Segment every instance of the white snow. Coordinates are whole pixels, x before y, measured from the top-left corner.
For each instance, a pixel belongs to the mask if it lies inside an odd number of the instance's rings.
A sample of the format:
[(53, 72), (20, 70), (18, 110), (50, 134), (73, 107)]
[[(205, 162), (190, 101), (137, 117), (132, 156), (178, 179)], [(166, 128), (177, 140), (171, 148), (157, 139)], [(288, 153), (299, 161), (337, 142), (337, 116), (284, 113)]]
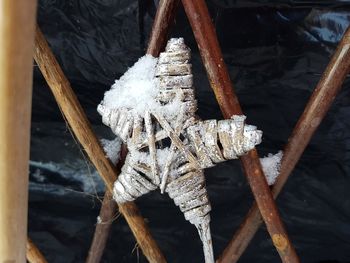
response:
[(261, 158), (260, 159), (261, 164), (268, 183), (269, 185), (273, 185), (275, 182), (279, 174), (280, 170), (281, 160), (284, 152), (280, 151), (276, 154), (273, 154), (269, 153), (267, 157)]
[(115, 81), (110, 90), (106, 92), (102, 104), (109, 109), (125, 107), (126, 108), (134, 108), (138, 113), (142, 114), (147, 108), (151, 107), (158, 92), (156, 86), (154, 79), (155, 70), (158, 59), (153, 57), (150, 55), (145, 55), (138, 60), (120, 79)]
[(158, 58), (155, 58), (150, 55), (146, 55), (142, 57), (130, 68), (126, 72), (120, 79), (116, 80), (109, 91), (105, 92), (103, 101), (99, 104), (110, 110), (121, 108), (126, 108), (132, 110), (142, 117), (145, 113), (148, 109), (148, 111), (161, 113), (163, 116), (167, 116), (173, 118), (177, 115), (183, 102), (177, 97), (172, 101), (165, 105), (161, 105), (156, 98), (159, 93), (159, 82), (155, 75)]
[(114, 165), (115, 164), (119, 161), (120, 156), (120, 152), (122, 143), (121, 139), (118, 137), (117, 137), (113, 140), (102, 139), (100, 140), (106, 154), (106, 155)]

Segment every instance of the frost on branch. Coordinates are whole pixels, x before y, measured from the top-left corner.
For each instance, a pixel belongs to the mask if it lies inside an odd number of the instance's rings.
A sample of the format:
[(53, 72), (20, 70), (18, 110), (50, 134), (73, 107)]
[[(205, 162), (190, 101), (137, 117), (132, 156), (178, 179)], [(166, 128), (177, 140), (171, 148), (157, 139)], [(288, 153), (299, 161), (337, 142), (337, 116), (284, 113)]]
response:
[(163, 192), (167, 192), (184, 214), (186, 219), (196, 226), (203, 243), (205, 259), (207, 263), (214, 261), (209, 223), (210, 219), (209, 213), (211, 209), (206, 190), (203, 169), (229, 159), (235, 159), (252, 149), (261, 142), (262, 133), (253, 126), (245, 124), (245, 116), (234, 116), (230, 119), (224, 120), (199, 120), (195, 114), (197, 107), (193, 85), (193, 79), (190, 58), (190, 51), (182, 38), (169, 40), (165, 52), (161, 53), (158, 59), (147, 55), (143, 57), (119, 79), (105, 95), (104, 99), (98, 107), (103, 123), (107, 125), (127, 144), (129, 152), (121, 173), (114, 185), (114, 199), (119, 203), (131, 201), (142, 195), (158, 188)]

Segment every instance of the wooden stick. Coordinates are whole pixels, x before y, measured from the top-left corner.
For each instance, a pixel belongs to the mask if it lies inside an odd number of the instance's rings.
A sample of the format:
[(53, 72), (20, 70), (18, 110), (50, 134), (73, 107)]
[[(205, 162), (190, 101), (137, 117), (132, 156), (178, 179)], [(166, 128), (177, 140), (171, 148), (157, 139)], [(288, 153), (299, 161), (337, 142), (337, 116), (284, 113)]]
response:
[[(222, 55), (217, 38), (205, 1), (201, 0), (194, 1), (190, 0), (182, 0), (184, 8), (191, 25), (205, 66), (211, 86), (214, 92), (222, 112), (225, 118), (229, 118), (233, 115), (241, 115), (242, 111), (237, 98), (234, 93), (230, 78), (225, 64)], [(260, 164), (259, 157), (256, 150), (252, 150), (246, 155), (240, 158), (249, 183), (257, 203), (273, 242), (283, 262), (300, 262), (296, 253), (290, 241), (278, 211)]]
[(30, 238), (27, 238), (27, 246), (26, 257), (28, 262), (31, 263), (47, 263), (46, 259), (45, 258), (38, 248), (35, 245)]
[[(292, 133), (285, 148), (281, 164), (280, 174), (271, 190), (275, 199), (282, 189), (288, 178), (309, 142), (311, 138), (325, 116), (333, 102), (335, 97), (340, 90), (345, 78), (349, 71), (350, 65), (350, 29), (348, 29), (333, 56), (308, 102), (304, 111), (301, 116)], [(262, 221), (256, 202), (252, 207), (238, 230), (220, 257), (219, 262), (237, 262), (261, 225)]]
[(180, 0), (160, 0), (157, 10), (156, 16), (154, 20), (150, 37), (147, 51), (146, 53), (151, 55), (155, 57), (158, 57), (160, 53), (164, 48), (167, 42), (168, 37), (170, 30), (170, 28), (173, 24), (175, 19), (177, 8)]
[(0, 154), (0, 191), (1, 195), (0, 202), (0, 262), (25, 262), (26, 247), (28, 200), (28, 179), (30, 136), (32, 85), (32, 75), (34, 36), (35, 29), (36, 7), (37, 2), (33, 0), (0, 0), (0, 7), (0, 124), (0, 137), (1, 141)]
[[(166, 44), (168, 34), (170, 30), (171, 25), (173, 24), (179, 0), (160, 0), (155, 19), (153, 25), (148, 46), (147, 53), (155, 57), (158, 57), (160, 53), (164, 48)], [(97, 263), (101, 260), (105, 246), (110, 230), (110, 224), (106, 225), (97, 224), (87, 260), (86, 263)], [(110, 205), (111, 201), (106, 201), (106, 195), (105, 195), (100, 211), (99, 217), (101, 218), (103, 222), (111, 222), (115, 214), (114, 207), (115, 209), (116, 205), (112, 206)], [(120, 170), (124, 163), (127, 151), (124, 144), (122, 152), (121, 161), (118, 165)]]
[[(98, 218), (98, 221), (95, 230), (92, 243), (91, 244), (86, 262), (87, 263), (97, 263), (101, 262), (102, 255), (105, 248), (111, 227), (112, 224), (116, 216), (117, 212), (117, 204), (112, 198), (112, 196), (109, 191), (106, 191), (103, 200)], [(124, 164), (127, 153), (127, 149), (125, 145), (122, 145), (120, 156), (120, 160), (117, 165), (118, 174), (120, 173), (121, 169)]]
[(116, 202), (112, 198), (110, 191), (106, 191), (103, 200), (94, 234), (93, 240), (90, 247), (86, 263), (96, 263), (101, 262), (102, 255), (106, 245), (110, 230), (113, 222), (113, 218), (116, 216), (117, 210), (117, 206)]
[[(34, 57), (58, 104), (72, 130), (102, 178), (106, 184), (108, 190), (112, 192), (113, 188), (113, 184), (117, 177), (117, 173), (115, 168), (111, 162), (106, 158), (104, 151), (95, 135), (87, 118), (79, 102), (63, 72), (51, 51), (44, 37), (38, 27), (35, 39), (35, 48)], [(119, 211), (123, 214), (131, 229), (146, 258), (151, 262), (166, 262), (166, 261), (154, 239), (153, 239), (149, 230), (137, 207), (134, 203), (130, 202), (119, 206)]]

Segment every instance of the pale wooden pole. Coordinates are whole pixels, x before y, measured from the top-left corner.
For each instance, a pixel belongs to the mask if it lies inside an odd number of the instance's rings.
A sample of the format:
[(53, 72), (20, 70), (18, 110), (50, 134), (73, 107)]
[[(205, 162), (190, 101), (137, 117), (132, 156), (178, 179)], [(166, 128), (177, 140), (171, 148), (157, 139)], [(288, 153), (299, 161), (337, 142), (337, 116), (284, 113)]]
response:
[(27, 230), (28, 190), (28, 184), (30, 133), (31, 101), (32, 91), (32, 68), (36, 11), (36, 0), (0, 0), (0, 195), (0, 262), (25, 262)]

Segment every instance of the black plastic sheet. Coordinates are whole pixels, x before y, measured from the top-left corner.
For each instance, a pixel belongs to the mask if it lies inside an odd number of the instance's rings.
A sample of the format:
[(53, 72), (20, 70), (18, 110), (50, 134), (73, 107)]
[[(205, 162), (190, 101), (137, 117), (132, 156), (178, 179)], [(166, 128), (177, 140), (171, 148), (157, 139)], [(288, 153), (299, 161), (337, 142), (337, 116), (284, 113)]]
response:
[[(350, 23), (350, 9), (347, 1), (236, 1), (214, 0), (208, 3), (234, 86), (249, 123), (256, 125), (264, 131), (263, 143), (257, 148), (261, 156), (276, 152), (283, 148), (312, 91), (317, 83), (343, 33)], [(33, 102), (30, 181), (29, 235), (39, 247), (50, 262), (59, 263), (84, 262), (91, 242), (104, 190), (102, 182), (77, 143), (72, 137), (50, 92), (38, 69), (34, 67), (35, 76)], [(53, 50), (95, 129), (100, 138), (114, 138), (108, 128), (103, 126), (95, 108), (105, 92), (117, 77), (121, 76), (139, 57), (143, 55), (156, 9), (153, 1), (98, 0), (62, 1), (40, 0), (39, 4), (38, 21)], [(343, 88), (325, 119), (306, 150), (278, 200), (278, 205), (292, 240), (303, 262), (350, 262), (350, 122), (350, 84), (348, 78)], [(241, 170), (239, 161), (230, 161), (205, 171), (212, 208), (212, 233), (216, 257), (222, 252), (254, 200)], [(179, 210), (167, 196), (154, 192), (136, 201), (169, 262), (203, 262), (201, 244), (194, 226), (186, 222)], [(205, 119), (222, 117), (206, 77), (190, 27), (181, 7), (171, 36), (183, 36), (193, 52), (193, 59), (196, 93), (199, 103), (198, 115)], [(115, 220), (102, 262), (146, 262), (123, 218), (118, 216)], [(263, 226), (239, 262), (280, 262), (279, 258)]]

